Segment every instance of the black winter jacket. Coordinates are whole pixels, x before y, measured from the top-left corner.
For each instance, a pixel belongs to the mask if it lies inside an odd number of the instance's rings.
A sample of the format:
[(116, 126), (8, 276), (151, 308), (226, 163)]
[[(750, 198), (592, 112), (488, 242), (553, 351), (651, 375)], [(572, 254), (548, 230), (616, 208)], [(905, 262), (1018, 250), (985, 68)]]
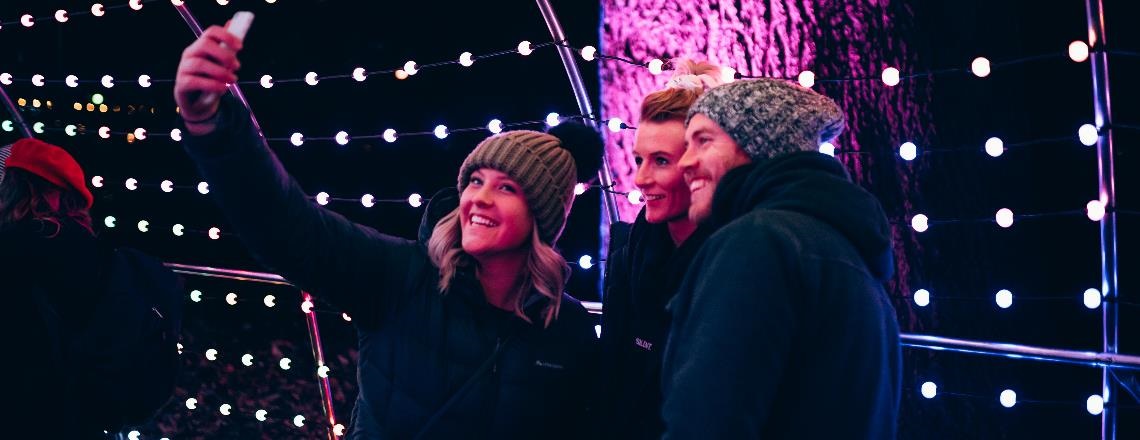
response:
[(633, 224), (615, 223), (611, 228), (610, 240), (611, 250), (608, 258), (603, 301), (604, 314), (602, 319), (600, 380), (603, 385), (599, 397), (599, 437), (610, 439), (659, 439), (664, 429), (661, 417), (660, 367), (671, 316), (665, 307), (676, 292), (691, 260), (707, 235), (706, 228), (698, 228), (679, 248), (673, 242), (666, 224), (652, 224), (646, 221), (643, 209)]
[(892, 273), (891, 228), (876, 198), (851, 182), (839, 161), (816, 152), (791, 154), (729, 171), (718, 184), (713, 201), (712, 225), (722, 225), (702, 246), (670, 307), (673, 320), (663, 366), (664, 417), (667, 439), (730, 438), (798, 439), (803, 438), (894, 439), (900, 394), (900, 362), (899, 331), (894, 311), (882, 284)]

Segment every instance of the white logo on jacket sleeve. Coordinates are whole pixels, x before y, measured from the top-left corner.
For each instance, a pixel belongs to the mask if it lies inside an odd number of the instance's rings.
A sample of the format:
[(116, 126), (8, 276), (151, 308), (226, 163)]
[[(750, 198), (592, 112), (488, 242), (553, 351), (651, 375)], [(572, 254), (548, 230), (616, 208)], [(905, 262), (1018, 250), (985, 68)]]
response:
[(635, 344), (640, 347), (648, 351), (652, 351), (652, 349), (653, 343), (642, 339), (640, 338), (635, 338)]
[(547, 362), (540, 360), (536, 360), (534, 365), (540, 367), (548, 368), (553, 369), (559, 370), (564, 369), (563, 365)]

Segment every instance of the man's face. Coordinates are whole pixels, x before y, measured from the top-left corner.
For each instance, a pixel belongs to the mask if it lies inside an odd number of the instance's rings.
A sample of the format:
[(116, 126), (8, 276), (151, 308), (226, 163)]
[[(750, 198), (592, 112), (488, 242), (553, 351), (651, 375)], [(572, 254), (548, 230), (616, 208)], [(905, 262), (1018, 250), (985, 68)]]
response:
[(690, 192), (689, 219), (698, 223), (707, 219), (711, 213), (713, 195), (717, 185), (723, 176), (731, 169), (748, 164), (751, 160), (733, 139), (715, 122), (703, 114), (698, 113), (691, 118), (687, 126), (685, 136), (687, 148), (679, 163)]

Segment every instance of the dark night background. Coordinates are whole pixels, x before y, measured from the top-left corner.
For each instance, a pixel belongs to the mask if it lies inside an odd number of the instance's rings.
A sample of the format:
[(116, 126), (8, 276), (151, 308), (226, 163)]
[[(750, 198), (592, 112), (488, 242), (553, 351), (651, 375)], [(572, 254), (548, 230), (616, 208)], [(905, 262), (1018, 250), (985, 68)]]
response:
[[(240, 8), (257, 13), (242, 55), (242, 81), (272, 73), (279, 83), (268, 90), (252, 84), (242, 86), (267, 136), (330, 137), (340, 130), (372, 136), (387, 128), (423, 133), (442, 123), (452, 128), (481, 127), (494, 117), (506, 122), (542, 119), (548, 112), (579, 113), (557, 53), (547, 46), (526, 57), (512, 54), (426, 70), (401, 82), (388, 73), (361, 82), (328, 78), (315, 87), (280, 81), (314, 71), (321, 75), (348, 75), (357, 65), (373, 71), (398, 67), (411, 58), (422, 64), (455, 59), (463, 50), (481, 54), (513, 49), (520, 40), (545, 43), (551, 38), (534, 2), (362, 2), (327, 0), (232, 1), (229, 6), (200, 0), (186, 2), (204, 25), (222, 23)], [(1069, 41), (1086, 37), (1083, 0), (939, 1), (890, 2), (913, 18), (892, 37), (908, 41), (917, 61), (903, 72), (967, 66), (979, 54), (995, 62), (1045, 54), (1056, 56), (994, 70), (989, 79), (956, 73), (920, 79), (929, 94), (922, 147), (949, 150), (924, 154), (897, 169), (909, 174), (914, 209), (936, 219), (991, 219), (998, 207), (1029, 214), (1080, 210), (1097, 195), (1096, 151), (1075, 141), (1077, 126), (1093, 121), (1089, 63), (1072, 63), (1063, 54)], [(102, 18), (74, 15), (66, 25), (44, 19), (28, 30), (17, 23), (23, 13), (48, 18), (57, 8), (86, 12), (90, 1), (6, 0), (0, 6), (0, 72), (12, 72), (18, 82), (6, 88), (12, 99), (25, 98), (24, 117), (56, 129), (40, 136), (71, 151), (90, 175), (104, 176), (107, 186), (96, 190), (95, 221), (115, 215), (117, 228), (99, 228), (100, 234), (177, 263), (259, 270), (233, 235), (210, 241), (204, 231), (213, 226), (228, 229), (212, 202), (193, 188), (200, 179), (179, 145), (164, 137), (176, 118), (169, 81), (143, 89), (134, 82), (140, 73), (171, 80), (181, 51), (194, 37), (168, 1), (148, 1), (140, 12), (113, 8)], [(932, 291), (932, 306), (916, 308), (908, 292), (892, 291), (905, 332), (1093, 351), (1101, 351), (1100, 311), (1081, 306), (1082, 291), (1100, 285), (1098, 225), (1078, 214), (1020, 219), (1008, 230), (984, 221), (934, 225), (899, 257), (909, 265), (907, 285)], [(146, 438), (319, 437), (321, 413), (312, 357), (296, 290), (285, 287), (187, 277), (189, 287), (204, 292), (204, 302), (187, 304), (185, 375), (176, 396), (157, 423), (140, 429)], [(1100, 417), (1085, 412), (1085, 398), (1100, 391), (1100, 369), (904, 348), (906, 364), (900, 439), (1099, 438)], [(313, 139), (299, 148), (280, 141), (270, 145), (307, 190), (355, 199), (368, 192), (380, 199), (400, 199), (454, 185), (459, 162), (487, 132), (478, 130), (439, 140), (431, 136), (403, 137), (393, 144), (371, 139), (342, 145)], [(336, 311), (317, 303), (339, 422), (347, 424), (355, 392), (354, 333)], [(1121, 353), (1140, 354), (1140, 299), (1134, 294), (1138, 215), (1119, 215)], [(1140, 56), (1110, 56), (1114, 118), (1117, 125), (1140, 126)], [(594, 189), (578, 199), (560, 246), (569, 261), (598, 250), (599, 197)], [(385, 232), (413, 238), (421, 211), (400, 202), (365, 208), (347, 200), (328, 207)], [(573, 46), (597, 45), (601, 7), (592, 1), (551, 1)], [(1116, 129), (1118, 208), (1138, 212), (1136, 130)], [(1105, 0), (1109, 49), (1140, 53), (1140, 35), (1129, 0)], [(1119, 439), (1140, 438), (1140, 403), (1122, 394)], [(598, 269), (575, 268), (569, 291), (582, 300), (597, 300)], [(1068, 137), (1009, 150), (999, 158), (986, 157), (980, 146), (991, 135), (1010, 143)], [(120, 133), (146, 126), (153, 137), (130, 143), (122, 134), (105, 141), (92, 134), (102, 124)], [(86, 82), (112, 73), (118, 84), (109, 90), (93, 82), (71, 89), (60, 81), (73, 72)], [(577, 60), (597, 108), (599, 64)], [(884, 141), (865, 153), (894, 168), (896, 143)], [(108, 113), (73, 110), (97, 92), (107, 97)], [(1014, 291), (1014, 307), (1003, 311), (994, 305), (993, 293), (1004, 288)], [(996, 395), (1004, 388), (1017, 390), (1019, 405), (1009, 409), (999, 406)], [(903, 223), (913, 214), (884, 196), (888, 216)], [(936, 381), (940, 395), (931, 401), (918, 395), (921, 382)], [(69, 138), (59, 130), (70, 123), (86, 126), (87, 134)], [(26, 79), (39, 72), (49, 79), (47, 87), (33, 87)], [(280, 298), (276, 308), (266, 309), (260, 299), (269, 292)], [(179, 186), (170, 195), (157, 189), (164, 178)], [(239, 306), (228, 306), (222, 299), (229, 291), (239, 294)], [(129, 176), (143, 183), (137, 192), (122, 187)], [(181, 238), (169, 233), (176, 222), (191, 230)], [(223, 402), (236, 406), (228, 418), (216, 412)], [(204, 361), (207, 348), (220, 350), (219, 361)], [(269, 410), (270, 422), (256, 422), (253, 412)], [(277, 367), (282, 355), (295, 361), (289, 371)], [(291, 426), (297, 413), (308, 418), (304, 429)], [(252, 368), (239, 363), (244, 352), (256, 357)], [(143, 218), (153, 226), (147, 234), (134, 227)], [(0, 132), (0, 143), (17, 139), (15, 132)], [(193, 396), (200, 408), (189, 412), (183, 403)]]

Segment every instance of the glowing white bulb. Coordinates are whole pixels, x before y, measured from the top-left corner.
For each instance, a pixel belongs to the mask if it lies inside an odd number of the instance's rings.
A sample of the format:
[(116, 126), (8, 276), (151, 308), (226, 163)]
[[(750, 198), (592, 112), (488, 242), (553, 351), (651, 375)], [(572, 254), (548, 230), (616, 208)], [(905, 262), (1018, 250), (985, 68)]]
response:
[(144, 233), (149, 231), (149, 222), (146, 220), (140, 220), (137, 224), (137, 228), (140, 232), (144, 232)]
[(68, 21), (68, 13), (66, 10), (60, 9), (61, 10), (57, 10), (54, 14), (55, 19), (60, 23), (64, 23)]
[(1087, 60), (1089, 56), (1089, 47), (1087, 43), (1078, 40), (1070, 43), (1068, 47), (1068, 54), (1071, 60), (1078, 63)]
[(194, 290), (190, 292), (190, 297), (193, 302), (201, 302), (203, 293), (199, 290)]
[(263, 299), (263, 303), (266, 307), (271, 308), (275, 306), (275, 301), (276, 299), (274, 295), (270, 294), (266, 295)]
[(260, 84), (263, 88), (268, 89), (274, 86), (273, 77), (267, 74), (261, 77), (259, 81)]
[(822, 142), (819, 147), (819, 152), (826, 155), (834, 157), (836, 153), (836, 149), (835, 145), (830, 142)]
[(311, 86), (317, 85), (319, 81), (317, 74), (314, 72), (309, 72), (305, 75), (304, 79), (307, 84)]
[(433, 133), (438, 139), (443, 139), (447, 137), (449, 133), (447, 126), (441, 124), (436, 126), (433, 131)]
[(501, 120), (497, 119), (493, 119), (487, 124), (487, 128), (491, 133), (496, 134), (502, 132), (503, 128), (503, 124)]
[(937, 394), (937, 386), (935, 383), (927, 381), (922, 384), (921, 389), (922, 396), (928, 399), (934, 398)]
[(110, 75), (104, 75), (101, 79), (101, 84), (106, 88), (112, 88), (114, 85), (114, 80), (112, 76)]
[(809, 70), (805, 70), (800, 73), (797, 78), (800, 85), (806, 88), (810, 88), (814, 86), (816, 78), (814, 72)]
[(204, 182), (199, 182), (197, 186), (197, 189), (199, 193), (205, 195), (209, 193), (209, 187), (208, 183), (203, 181)]
[(914, 160), (917, 156), (917, 146), (912, 142), (905, 142), (900, 146), (899, 150), (899, 154), (901, 158), (905, 160), (910, 161)]
[(164, 192), (169, 193), (173, 191), (173, 182), (170, 180), (163, 180), (160, 184), (160, 189)]
[(415, 75), (419, 70), (416, 61), (409, 60), (404, 64), (403, 71), (408, 75)]
[(414, 208), (419, 208), (422, 204), (423, 200), (421, 195), (417, 193), (413, 193), (406, 199), (409, 205)]
[(301, 307), (303, 313), (307, 314), (312, 313), (314, 307), (314, 303), (310, 300), (306, 300), (302, 302)]
[(977, 57), (972, 61), (971, 66), (971, 72), (978, 77), (981, 78), (987, 77), (991, 72), (991, 63), (987, 58), (983, 57)]
[(235, 307), (238, 303), (238, 296), (237, 294), (233, 292), (229, 292), (225, 297), (225, 302), (230, 305)]
[(114, 228), (116, 225), (116, 218), (112, 216), (106, 216), (104, 220), (104, 225), (108, 228)]
[(230, 415), (231, 413), (232, 406), (229, 404), (222, 404), (219, 408), (219, 412), (223, 415)]
[(327, 378), (330, 370), (328, 366), (323, 365), (319, 367), (318, 368), (317, 373), (319, 378)]
[(1016, 393), (1012, 390), (1007, 389), (1001, 392), (999, 399), (1001, 405), (1007, 408), (1011, 408), (1016, 405), (1017, 399)]
[(9, 132), (13, 131), (14, 127), (11, 120), (4, 120), (0, 125), (4, 131)]
[(74, 137), (77, 133), (77, 126), (73, 124), (68, 124), (65, 128), (64, 130), (66, 135)]
[(4, 72), (5, 73), (0, 73), (0, 84), (7, 85), (11, 85), (13, 82), (13, 77), (10, 73)]
[(180, 224), (175, 224), (172, 228), (172, 232), (175, 236), (179, 236), (180, 237), (184, 235), (184, 226)]
[(147, 130), (143, 128), (136, 128), (133, 133), (134, 133), (135, 138), (139, 140), (145, 140), (147, 137)]
[(137, 190), (137, 186), (138, 182), (137, 179), (133, 178), (128, 178), (125, 182), (125, 186), (127, 189), (132, 191)]
[(290, 137), (290, 142), (295, 146), (302, 146), (304, 142), (304, 138), (302, 134), (298, 132), (294, 132)]
[(183, 353), (184, 346), (180, 343), (176, 343), (177, 350), (180, 355)]
[(607, 121), (607, 126), (611, 132), (619, 132), (623, 129), (624, 123), (620, 118), (615, 117), (611, 118)]
[(1092, 415), (1098, 415), (1102, 413), (1104, 408), (1104, 401), (1102, 396), (1098, 395), (1092, 395), (1087, 398), (1086, 404), (1086, 408), (1088, 412)]
[(303, 427), (304, 423), (305, 417), (301, 415), (296, 415), (293, 420), (293, 423), (298, 427)]
[(546, 125), (550, 127), (554, 127), (558, 125), (561, 121), (560, 115), (555, 112), (551, 112), (546, 116), (545, 121)]
[(349, 141), (349, 136), (347, 132), (343, 131), (339, 131), (335, 136), (335, 141), (340, 145), (346, 145)]
[(243, 365), (248, 366), (252, 366), (253, 364), (253, 358), (252, 354), (246, 354), (242, 355), (241, 361)]
[(221, 230), (219, 228), (215, 227), (211, 227), (208, 231), (208, 237), (213, 240), (216, 240), (220, 239)]
[(224, 6), (225, 6), (229, 4), (229, 0), (216, 0), (219, 5)]
[(1102, 301), (1102, 295), (1098, 289), (1091, 288), (1086, 290), (1083, 294), (1083, 302), (1086, 307), (1090, 309), (1094, 309), (1100, 306)]
[(185, 403), (185, 404), (188, 409), (192, 410), (197, 408), (197, 404), (198, 402), (196, 398), (188, 398)]
[(1093, 221), (1098, 221), (1102, 220), (1106, 213), (1106, 209), (1102, 201), (1096, 200), (1092, 200), (1086, 204), (1087, 217)]
[(1014, 221), (1013, 213), (1010, 209), (1006, 208), (1001, 208), (995, 215), (995, 220), (999, 226), (1003, 228), (1007, 228), (1011, 227)]
[(21, 24), (25, 26), (26, 27), (32, 27), (35, 23), (34, 16), (33, 16), (29, 14), (25, 14), (21, 16)]
[(900, 81), (900, 73), (898, 69), (893, 67), (889, 67), (884, 69), (881, 75), (882, 81), (888, 86), (892, 87), (898, 85)]
[(39, 134), (43, 134), (45, 130), (45, 124), (42, 122), (36, 122), (33, 126), (33, 131)]
[(641, 203), (643, 198), (643, 195), (641, 191), (636, 189), (630, 191), (627, 195), (627, 199), (629, 203), (633, 205), (637, 205)]
[(467, 67), (471, 66), (473, 63), (473, 54), (470, 52), (463, 52), (459, 57), (458, 61), (462, 66)]
[(103, 186), (103, 182), (104, 180), (102, 176), (97, 176), (97, 175), (92, 177), (91, 182), (92, 186), (98, 188), (104, 187)]
[(131, 9), (137, 11), (141, 10), (143, 6), (142, 1), (143, 0), (130, 0), (128, 3)]
[(396, 130), (390, 128), (385, 130), (382, 134), (383, 139), (388, 143), (392, 143), (396, 141), (398, 137)]
[(139, 76), (138, 81), (139, 85), (144, 88), (148, 88), (152, 85), (151, 78), (149, 75), (144, 74)]
[(520, 42), (518, 46), (517, 45), (517, 50), (519, 54), (525, 56), (530, 55), (533, 51), (530, 41), (525, 41)]
[(92, 15), (98, 17), (102, 17), (105, 13), (103, 5), (99, 3), (94, 3), (90, 8)]
[(582, 58), (586, 61), (594, 61), (597, 51), (595, 47), (591, 46), (585, 46), (580, 51)]
[(171, 4), (174, 6), (180, 6), (184, 5), (184, 1), (182, 0), (171, 0)]
[(260, 409), (255, 412), (255, 419), (259, 421), (263, 422), (267, 420), (267, 411), (263, 409)]
[(583, 269), (589, 269), (593, 267), (593, 260), (592, 256), (588, 255), (584, 255), (579, 258), (578, 262), (579, 266)]
[(75, 75), (68, 75), (65, 79), (65, 84), (69, 87), (74, 88), (78, 86), (78, 77)]
[(985, 142), (985, 146), (984, 148), (987, 154), (994, 158), (1001, 156), (1004, 152), (1004, 142), (999, 138), (995, 137), (991, 137)]
[(721, 79), (720, 77), (722, 83), (729, 83), (733, 82), (736, 78), (737, 72), (734, 68), (728, 67), (723, 67), (721, 70)]
[(292, 361), (288, 358), (282, 358), (279, 362), (279, 367), (284, 370), (288, 370), (292, 367), (290, 365)]
[(577, 196), (584, 194), (587, 190), (588, 188), (588, 184), (584, 183), (577, 183), (574, 188), (574, 194)]
[(663, 61), (659, 59), (655, 58), (648, 62), (647, 66), (649, 71), (652, 75), (658, 75), (662, 73)]
[(1084, 145), (1089, 146), (1095, 145), (1099, 137), (1098, 129), (1091, 124), (1084, 124), (1079, 127), (1078, 134), (1079, 141)]
[(394, 77), (395, 75), (396, 79), (401, 80), (407, 79), (409, 75), (406, 71), (402, 69), (399, 69), (394, 72)]
[(373, 207), (375, 204), (375, 200), (373, 195), (369, 194), (364, 194), (361, 198), (361, 202), (364, 207), (369, 208)]
[(917, 305), (921, 307), (925, 307), (929, 305), (930, 301), (930, 292), (925, 289), (920, 289), (915, 291), (913, 297), (914, 301)]
[(344, 435), (346, 429), (344, 425), (339, 423), (334, 425), (333, 429), (334, 433), (334, 435), (339, 437)]
[(170, 136), (172, 140), (178, 142), (182, 140), (182, 133), (180, 129), (176, 128), (175, 128), (170, 131)]
[(356, 81), (361, 82), (365, 81), (367, 77), (365, 68), (358, 67), (353, 70), (352, 76)]
[(996, 293), (995, 298), (996, 303), (1000, 308), (1005, 309), (1011, 307), (1013, 301), (1013, 297), (1012, 292), (1006, 289), (1002, 289)]
[(596, 337), (600, 339), (601, 333), (602, 330), (601, 325), (595, 325), (595, 329)]
[(328, 204), (329, 202), (329, 196), (330, 198), (329, 193), (321, 191), (323, 192), (319, 192), (316, 196), (316, 200), (318, 204), (323, 206)]
[(352, 320), (352, 318), (346, 313), (342, 313), (342, 319), (346, 321), (347, 322), (351, 322)]
[(44, 82), (45, 78), (43, 75), (39, 74), (34, 74), (31, 79), (32, 84), (38, 87), (40, 87), (44, 86)]
[(211, 348), (206, 350), (205, 355), (206, 359), (210, 360), (211, 361), (215, 361), (217, 360), (218, 352), (216, 349)]

